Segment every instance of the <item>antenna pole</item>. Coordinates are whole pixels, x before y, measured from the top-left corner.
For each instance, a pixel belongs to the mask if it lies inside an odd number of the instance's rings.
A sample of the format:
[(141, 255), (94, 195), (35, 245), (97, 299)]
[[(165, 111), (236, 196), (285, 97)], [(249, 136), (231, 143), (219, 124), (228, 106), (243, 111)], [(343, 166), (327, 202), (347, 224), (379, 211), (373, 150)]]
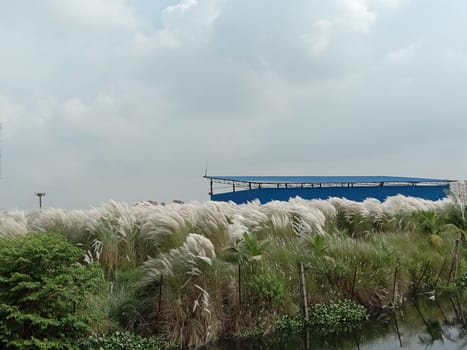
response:
[(44, 192), (39, 192), (34, 194), (39, 198), (39, 209), (42, 210), (42, 197), (43, 197), (47, 194)]

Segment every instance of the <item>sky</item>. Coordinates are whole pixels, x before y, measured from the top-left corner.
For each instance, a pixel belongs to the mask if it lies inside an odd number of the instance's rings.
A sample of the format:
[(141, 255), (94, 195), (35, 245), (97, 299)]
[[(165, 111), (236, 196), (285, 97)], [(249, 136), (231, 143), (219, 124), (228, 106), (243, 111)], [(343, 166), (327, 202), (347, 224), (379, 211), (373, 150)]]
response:
[(467, 115), (467, 28), (465, 24), (467, 2), (460, 0), (149, 0), (0, 0), (0, 95), (1, 153), (0, 208), (33, 210), (39, 205), (35, 192), (46, 192), (43, 206), (59, 208), (89, 208), (111, 199), (132, 204), (139, 201), (208, 200), (209, 183), (203, 177), (208, 160), (208, 175), (384, 175), (460, 179), (467, 178)]

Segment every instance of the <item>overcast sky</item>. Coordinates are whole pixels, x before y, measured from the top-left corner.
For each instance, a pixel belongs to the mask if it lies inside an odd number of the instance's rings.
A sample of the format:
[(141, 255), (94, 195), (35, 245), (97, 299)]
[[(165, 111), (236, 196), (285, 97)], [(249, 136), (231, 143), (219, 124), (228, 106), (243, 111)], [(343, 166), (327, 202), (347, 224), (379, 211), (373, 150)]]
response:
[(88, 208), (110, 199), (132, 203), (142, 200), (208, 200), (208, 182), (202, 178), (207, 159), (210, 175), (396, 175), (460, 179), (467, 178), (467, 2), (462, 0), (143, 0), (0, 0), (0, 120), (2, 127), (0, 197), (0, 208), (34, 209), (38, 205), (34, 192), (46, 192), (45, 207)]

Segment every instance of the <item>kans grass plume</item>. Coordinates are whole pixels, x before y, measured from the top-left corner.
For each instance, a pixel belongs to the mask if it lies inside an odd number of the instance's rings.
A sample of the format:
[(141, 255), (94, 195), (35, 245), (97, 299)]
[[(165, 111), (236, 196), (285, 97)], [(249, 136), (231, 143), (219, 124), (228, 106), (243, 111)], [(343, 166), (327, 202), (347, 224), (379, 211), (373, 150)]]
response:
[[(249, 329), (248, 317), (255, 319), (259, 326), (268, 328), (279, 313), (297, 309), (297, 262), (303, 262), (308, 270), (309, 302), (322, 302), (333, 295), (328, 291), (352, 292), (359, 301), (367, 306), (381, 307), (391, 302), (392, 274), (396, 263), (402, 258), (410, 268), (400, 272), (397, 288), (398, 297), (406, 296), (414, 282), (412, 276), (419, 276), (424, 261), (428, 261), (438, 272), (443, 262), (442, 248), (450, 254), (450, 245), (432, 248), (429, 238), (412, 244), (411, 232), (419, 226), (421, 217), (438, 218), (457, 205), (455, 199), (449, 198), (437, 201), (431, 201), (398, 195), (381, 202), (375, 199), (355, 202), (342, 198), (331, 198), (327, 200), (306, 200), (296, 197), (287, 202), (273, 201), (263, 205), (258, 201), (238, 205), (231, 202), (213, 202), (159, 205), (145, 202), (132, 206), (125, 203), (111, 201), (87, 210), (46, 209), (39, 212), (6, 211), (0, 212), (0, 238), (9, 239), (31, 232), (58, 232), (86, 250), (86, 261), (99, 261), (106, 271), (107, 278), (116, 283), (119, 271), (137, 270), (141, 273), (132, 288), (145, 297), (134, 297), (132, 303), (137, 305), (139, 324), (146, 334), (161, 334), (175, 344), (195, 346), (215, 340), (221, 334), (237, 334)], [(230, 261), (223, 256), (227, 250), (236, 253), (236, 258)], [(353, 280), (367, 279), (353, 288)], [(274, 306), (274, 300), (280, 300), (281, 307)], [(270, 315), (256, 319), (261, 314)]]

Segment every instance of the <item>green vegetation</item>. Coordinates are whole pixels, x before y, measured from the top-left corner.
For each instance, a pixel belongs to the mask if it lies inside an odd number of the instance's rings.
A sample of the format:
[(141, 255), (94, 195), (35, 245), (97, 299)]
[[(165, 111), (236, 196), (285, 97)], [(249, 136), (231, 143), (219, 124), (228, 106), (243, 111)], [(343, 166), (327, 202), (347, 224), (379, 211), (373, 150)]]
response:
[(80, 338), (90, 330), (91, 324), (99, 319), (99, 314), (93, 307), (91, 295), (101, 292), (105, 282), (101, 269), (95, 264), (81, 264), (84, 252), (70, 244), (61, 236), (50, 234), (32, 234), (16, 239), (0, 239), (0, 343), (4, 349), (65, 349), (72, 348), (73, 340)]
[(283, 316), (278, 320), (275, 327), (276, 331), (282, 334), (302, 332), (306, 327), (321, 335), (335, 334), (348, 332), (360, 327), (367, 318), (368, 314), (366, 308), (352, 300), (344, 299), (345, 300), (333, 301), (321, 304), (317, 304), (312, 307), (309, 321), (306, 321), (303, 316), (294, 316), (296, 317)]
[(158, 350), (167, 348), (167, 344), (159, 339), (155, 338), (146, 338), (127, 332), (115, 332), (111, 334), (102, 336), (94, 334), (87, 339), (80, 341), (79, 348), (83, 350), (126, 350), (130, 349), (135, 350)]
[(455, 281), (455, 285), (458, 290), (463, 292), (467, 291), (467, 272), (463, 272)]
[(275, 328), (277, 332), (281, 334), (285, 334), (302, 332), (305, 328), (307, 325), (305, 319), (301, 316), (292, 317), (285, 315), (281, 317), (280, 317), (276, 324)]
[[(252, 203), (241, 205), (211, 202), (160, 206), (147, 204), (132, 207), (114, 202), (87, 211), (51, 209), (25, 215), (2, 213), (6, 220), (0, 221), (0, 243), (5, 251), (16, 254), (14, 260), (1, 250), (1, 308), (0, 339), (6, 347), (30, 341), (30, 348), (46, 348), (45, 334), (50, 348), (67, 348), (68, 340), (85, 339), (79, 344), (104, 348), (130, 343), (164, 347), (154, 336), (176, 346), (199, 346), (221, 338), (273, 332), (298, 331), (306, 326), (321, 333), (344, 332), (358, 325), (365, 317), (366, 311), (398, 306), (409, 298), (456, 282), (461, 288), (466, 279), (467, 257), (464, 245), (465, 214), (455, 198), (434, 202), (395, 195), (382, 203), (373, 199), (358, 203), (336, 198), (308, 201), (297, 198), (288, 202)], [(33, 341), (23, 324), (26, 320), (40, 324)], [(305, 300), (311, 316), (307, 325), (302, 317)], [(26, 305), (35, 305), (40, 319), (33, 317)], [(25, 250), (29, 243), (41, 247), (33, 254)], [(65, 331), (58, 328), (42, 333), (46, 324), (48, 328), (67, 325)], [(26, 261), (35, 266), (25, 269), (17, 264)], [(455, 258), (456, 240), (460, 242), (460, 254)], [(111, 287), (102, 289), (103, 275)], [(25, 229), (39, 233), (24, 236)], [(72, 248), (52, 249), (57, 244)], [(35, 255), (50, 262), (41, 264)], [(37, 279), (46, 290), (37, 289)], [(43, 232), (57, 232), (53, 236)]]
[(313, 329), (322, 334), (337, 333), (348, 332), (360, 326), (367, 316), (367, 312), (364, 307), (351, 300), (343, 300), (335, 302), (331, 302), (323, 304), (318, 304), (313, 307), (311, 315), (311, 325)]

